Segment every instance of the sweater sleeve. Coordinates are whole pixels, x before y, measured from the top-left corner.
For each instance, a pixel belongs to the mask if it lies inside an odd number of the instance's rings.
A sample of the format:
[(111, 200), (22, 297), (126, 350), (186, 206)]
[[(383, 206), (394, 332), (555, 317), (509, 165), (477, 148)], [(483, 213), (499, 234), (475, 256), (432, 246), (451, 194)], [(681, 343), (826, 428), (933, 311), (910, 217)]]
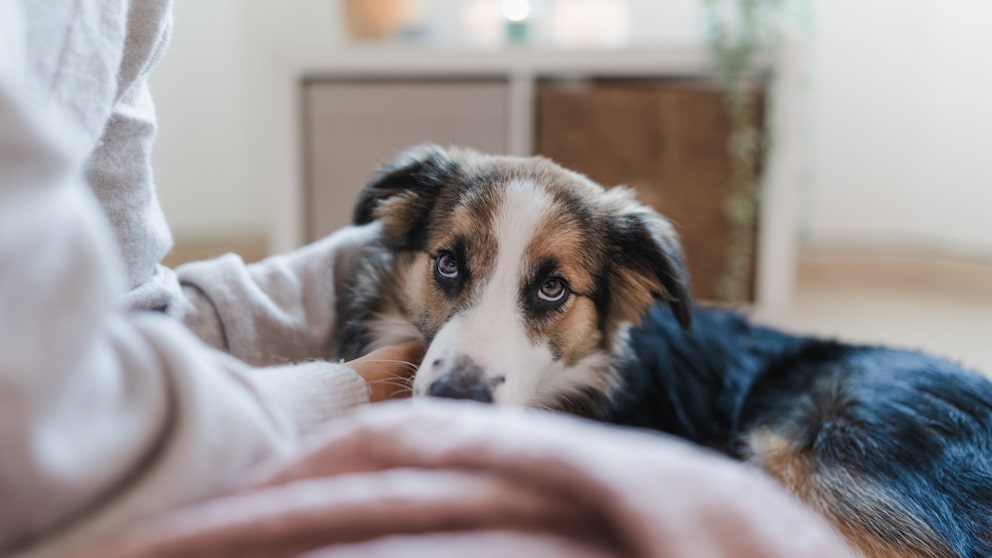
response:
[[(292, 450), (307, 429), (368, 399), (365, 383), (349, 368), (319, 361), (276, 370), (256, 370), (228, 355), (206, 346), (172, 318), (156, 313), (125, 313), (119, 302), (127, 280), (114, 236), (84, 177), (91, 144), (76, 124), (42, 108), (21, 80), (24, 21), (15, 3), (0, 3), (0, 152), (0, 449), (0, 555), (34, 548), (72, 549), (72, 545), (150, 515), (228, 489), (259, 459)], [(118, 106), (115, 117), (124, 118), (141, 107)], [(78, 99), (101, 103), (80, 90)]]
[(248, 266), (234, 253), (211, 260), (186, 264), (176, 270), (183, 292), (183, 309), (177, 313), (190, 329), (212, 346), (227, 351), (237, 358), (255, 366), (268, 366), (314, 359), (326, 359), (331, 352), (336, 323), (337, 305), (347, 297), (342, 279), (352, 273), (362, 257), (363, 248), (372, 242), (378, 231), (376, 223), (360, 227), (347, 227), (314, 243), (287, 254), (275, 256)]

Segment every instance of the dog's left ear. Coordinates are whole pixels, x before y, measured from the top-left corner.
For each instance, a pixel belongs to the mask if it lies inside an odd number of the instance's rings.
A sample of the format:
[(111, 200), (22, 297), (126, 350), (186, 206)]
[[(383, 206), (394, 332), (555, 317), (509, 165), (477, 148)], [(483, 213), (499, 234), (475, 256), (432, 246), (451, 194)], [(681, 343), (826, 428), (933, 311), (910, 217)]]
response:
[(641, 317), (656, 300), (666, 300), (682, 328), (688, 330), (691, 326), (691, 314), (692, 308), (690, 282), (685, 266), (678, 236), (670, 222), (653, 210), (635, 201), (629, 192), (619, 188), (613, 188), (608, 193), (615, 196), (621, 204), (611, 221), (610, 240), (615, 263), (611, 280), (612, 302), (615, 306), (614, 311), (623, 319), (639, 323)]
[(384, 241), (395, 249), (419, 249), (424, 243), (431, 211), (438, 196), (444, 187), (452, 182), (457, 175), (459, 166), (454, 160), (450, 151), (431, 144), (420, 144), (406, 149), (376, 174), (365, 187), (361, 193), (353, 215), (353, 224), (363, 225), (375, 220), (383, 222)]

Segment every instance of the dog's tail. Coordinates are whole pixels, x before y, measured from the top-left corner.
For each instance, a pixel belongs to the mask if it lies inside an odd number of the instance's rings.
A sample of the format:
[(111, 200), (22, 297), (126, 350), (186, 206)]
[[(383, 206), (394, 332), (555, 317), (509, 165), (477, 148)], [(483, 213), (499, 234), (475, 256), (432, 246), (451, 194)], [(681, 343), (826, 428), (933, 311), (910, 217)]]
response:
[(867, 558), (951, 558), (963, 555), (953, 551), (948, 540), (931, 525), (932, 519), (914, 513), (886, 485), (854, 476), (846, 467), (823, 468), (816, 465), (815, 459), (797, 450), (792, 442), (769, 431), (759, 431), (750, 436), (749, 444), (759, 465), (768, 473), (784, 484), (809, 506), (827, 518), (852, 546)]

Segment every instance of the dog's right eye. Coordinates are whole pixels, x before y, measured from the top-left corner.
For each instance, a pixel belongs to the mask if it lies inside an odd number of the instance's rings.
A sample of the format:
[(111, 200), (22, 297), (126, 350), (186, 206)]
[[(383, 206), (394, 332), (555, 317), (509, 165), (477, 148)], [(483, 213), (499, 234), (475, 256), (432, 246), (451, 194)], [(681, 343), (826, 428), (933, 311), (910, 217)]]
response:
[(457, 260), (452, 252), (440, 252), (436, 258), (435, 267), (435, 271), (438, 276), (445, 279), (454, 279), (458, 277), (459, 271)]

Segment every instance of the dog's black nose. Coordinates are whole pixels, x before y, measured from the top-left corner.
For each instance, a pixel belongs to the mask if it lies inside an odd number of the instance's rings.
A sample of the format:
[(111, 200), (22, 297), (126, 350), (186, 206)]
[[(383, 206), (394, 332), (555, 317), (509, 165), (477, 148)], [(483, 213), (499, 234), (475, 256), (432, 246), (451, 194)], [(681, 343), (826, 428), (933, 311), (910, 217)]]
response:
[(478, 378), (469, 378), (465, 376), (448, 374), (431, 383), (428, 389), (428, 395), (436, 397), (479, 401), (485, 403), (492, 403), (492, 393), (490, 388)]

